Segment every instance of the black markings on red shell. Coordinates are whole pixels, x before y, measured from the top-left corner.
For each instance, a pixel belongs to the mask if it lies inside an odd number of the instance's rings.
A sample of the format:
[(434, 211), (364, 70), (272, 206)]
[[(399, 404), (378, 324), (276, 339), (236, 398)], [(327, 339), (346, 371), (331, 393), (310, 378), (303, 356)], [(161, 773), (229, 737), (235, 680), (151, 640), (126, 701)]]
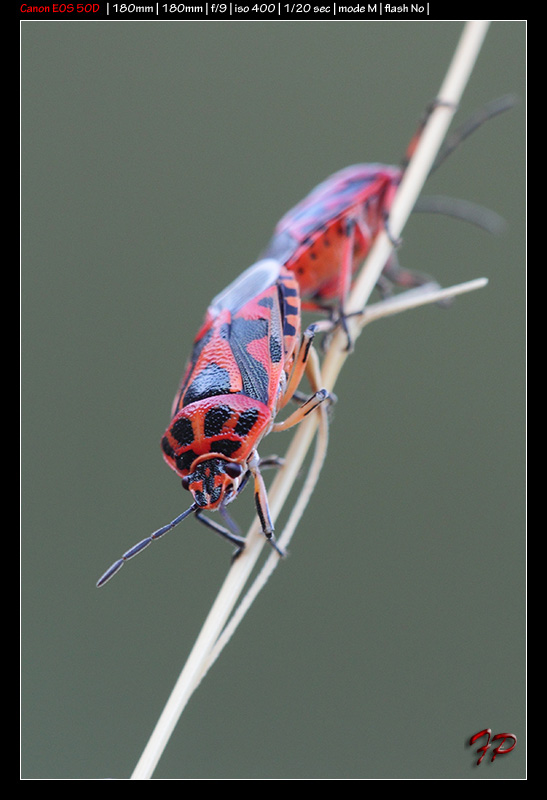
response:
[(179, 472), (188, 471), (194, 461), (198, 456), (192, 449), (175, 456), (175, 461), (176, 467)]
[(272, 334), (270, 340), (270, 344), (269, 348), (271, 361), (276, 364), (282, 360), (283, 354), (283, 350), (282, 345), (280, 340), (277, 336)]
[(229, 439), (222, 439), (220, 440), (216, 440), (211, 443), (210, 449), (212, 453), (219, 453), (231, 459), (241, 446), (241, 441)]
[(231, 388), (230, 375), (227, 370), (215, 363), (211, 363), (198, 372), (186, 390), (184, 398), (184, 407), (194, 402), (213, 396), (230, 393)]
[(241, 375), (243, 394), (264, 404), (268, 404), (269, 377), (265, 367), (248, 352), (248, 345), (252, 342), (266, 337), (268, 333), (268, 321), (264, 319), (250, 320), (237, 317), (232, 322), (232, 330), (230, 340), (230, 345)]
[(204, 425), (204, 435), (207, 437), (213, 437), (219, 435), (221, 432), (225, 423), (232, 418), (234, 413), (230, 407), (226, 405), (221, 405), (211, 409), (205, 414)]
[(235, 427), (234, 431), (238, 436), (245, 437), (252, 429), (256, 423), (259, 417), (259, 412), (257, 408), (253, 408), (242, 411), (240, 414), (238, 421)]
[(175, 439), (179, 446), (183, 447), (191, 444), (195, 439), (191, 420), (184, 417), (180, 417), (174, 421), (170, 428), (170, 434)]
[(161, 441), (161, 447), (165, 455), (170, 459), (174, 459), (175, 455), (174, 451), (169, 442), (167, 436), (164, 436)]

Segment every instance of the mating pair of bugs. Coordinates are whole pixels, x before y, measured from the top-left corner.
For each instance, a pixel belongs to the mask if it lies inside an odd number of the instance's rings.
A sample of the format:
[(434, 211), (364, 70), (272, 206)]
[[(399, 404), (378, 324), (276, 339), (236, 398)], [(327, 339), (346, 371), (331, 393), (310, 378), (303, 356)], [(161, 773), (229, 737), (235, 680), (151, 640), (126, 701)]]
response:
[[(301, 309), (329, 313), (333, 326), (344, 323), (344, 305), (354, 273), (364, 260), (376, 235), (386, 226), (393, 198), (423, 127), (423, 122), (407, 151), (402, 168), (373, 163), (350, 166), (326, 179), (279, 221), (263, 257), (214, 298), (194, 342), (193, 349), (172, 408), (172, 419), (160, 443), (165, 461), (182, 478), (182, 486), (193, 495), (193, 504), (175, 519), (132, 547), (105, 572), (96, 585), (103, 586), (124, 564), (191, 514), (235, 545), (238, 556), (245, 544), (228, 515), (225, 507), (237, 497), (249, 480), (253, 479), (256, 506), (263, 533), (273, 547), (283, 555), (275, 539), (268, 504), (257, 448), (266, 433), (289, 429), (330, 399), (328, 392), (316, 385), (308, 370), (313, 394), (282, 422), (275, 422), (278, 413), (294, 397), (308, 364), (308, 354), (317, 328), (314, 324), (301, 331)], [(377, 287), (384, 295), (394, 285), (409, 288), (431, 280), (427, 276), (401, 269), (394, 253), (385, 266)], [(446, 144), (433, 168), (483, 121), (513, 105), (513, 98), (501, 98), (482, 109)], [(459, 202), (431, 208), (463, 217), (487, 228), (490, 224)], [(202, 513), (218, 509), (223, 517), (226, 528)]]

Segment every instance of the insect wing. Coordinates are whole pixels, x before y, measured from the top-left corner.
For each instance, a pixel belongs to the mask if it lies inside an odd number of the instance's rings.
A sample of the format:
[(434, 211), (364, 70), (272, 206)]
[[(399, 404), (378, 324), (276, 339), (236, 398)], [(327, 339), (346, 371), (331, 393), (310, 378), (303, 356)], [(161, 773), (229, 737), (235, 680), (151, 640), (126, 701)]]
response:
[(224, 315), (230, 312), (231, 318), (228, 341), (241, 378), (241, 393), (267, 406), (275, 417), (278, 394), (284, 381), (283, 372), (289, 370), (300, 329), (300, 306), (297, 282), (291, 272), (275, 261), (265, 260), (249, 269), (213, 300), (209, 312)]
[(290, 273), (272, 259), (259, 262), (248, 269), (231, 284), (214, 298), (207, 312), (206, 319), (195, 340), (191, 357), (172, 407), (172, 417), (189, 404), (217, 395), (241, 393), (270, 407), (278, 385), (285, 355), (283, 336), (284, 324), (284, 310), (280, 305), (281, 292), (278, 287), (282, 270), (286, 280)]
[(382, 191), (384, 185), (400, 178), (400, 170), (381, 164), (359, 164), (345, 168), (334, 174), (317, 186), (278, 222), (274, 235), (265, 253), (287, 264), (288, 234), (297, 246), (316, 233), (321, 232), (354, 206), (363, 206)]
[(273, 259), (263, 259), (250, 267), (212, 300), (208, 310), (208, 317), (212, 318), (225, 310), (235, 314), (245, 305), (267, 289), (275, 284), (280, 274), (281, 264)]

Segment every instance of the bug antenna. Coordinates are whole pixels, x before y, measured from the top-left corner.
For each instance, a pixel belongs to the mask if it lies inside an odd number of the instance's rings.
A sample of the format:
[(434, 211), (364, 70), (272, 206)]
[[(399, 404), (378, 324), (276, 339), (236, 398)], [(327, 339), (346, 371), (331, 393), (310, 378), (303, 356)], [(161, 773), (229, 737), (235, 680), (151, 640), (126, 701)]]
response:
[(447, 138), (438, 155), (431, 169), (430, 174), (434, 172), (457, 147), (463, 141), (485, 122), (506, 111), (511, 109), (517, 104), (518, 100), (517, 96), (513, 94), (507, 94), (491, 101), (479, 109), (449, 137)]
[(199, 508), (195, 501), (191, 506), (168, 524), (157, 530), (148, 537), (139, 542), (122, 555), (122, 557), (112, 564), (110, 568), (106, 571), (98, 581), (96, 586), (101, 587), (106, 583), (120, 570), (124, 563), (139, 553), (151, 544), (154, 540), (158, 539), (178, 525), (184, 519)]

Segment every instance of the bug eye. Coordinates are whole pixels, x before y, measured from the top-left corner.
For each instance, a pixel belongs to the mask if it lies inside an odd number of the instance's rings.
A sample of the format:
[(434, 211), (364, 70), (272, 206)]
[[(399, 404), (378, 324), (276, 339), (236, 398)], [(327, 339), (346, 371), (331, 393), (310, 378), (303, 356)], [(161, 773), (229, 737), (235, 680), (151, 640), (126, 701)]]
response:
[(228, 462), (224, 468), (227, 475), (234, 479), (238, 477), (242, 474), (243, 468), (241, 464), (230, 462)]
[(183, 477), (181, 483), (182, 483), (182, 487), (186, 490), (189, 490), (190, 478), (190, 476), (188, 475)]

